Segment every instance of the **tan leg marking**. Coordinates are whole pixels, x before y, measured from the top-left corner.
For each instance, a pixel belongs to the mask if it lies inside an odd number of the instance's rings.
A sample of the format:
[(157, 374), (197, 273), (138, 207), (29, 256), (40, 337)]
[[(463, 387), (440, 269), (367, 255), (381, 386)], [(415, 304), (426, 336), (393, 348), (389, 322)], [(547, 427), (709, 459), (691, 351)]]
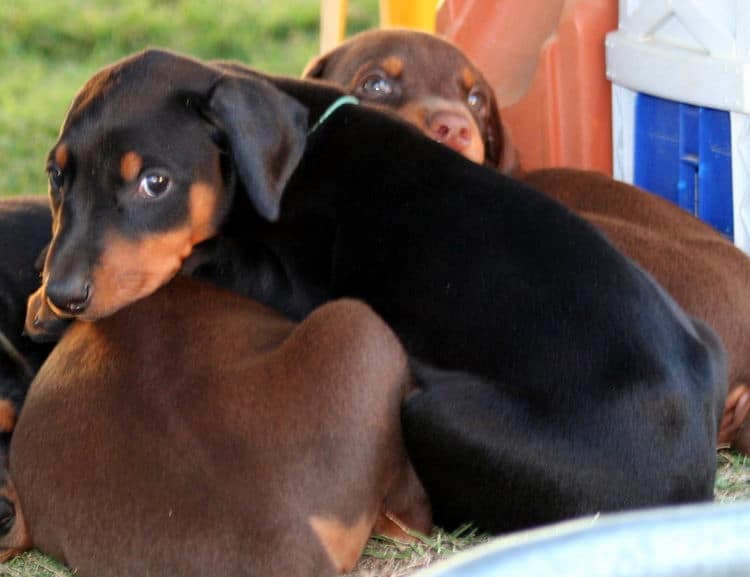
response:
[(350, 571), (356, 564), (372, 531), (373, 520), (365, 518), (349, 528), (336, 518), (312, 516), (309, 521), (310, 525), (327, 552), (334, 566), (340, 572)]

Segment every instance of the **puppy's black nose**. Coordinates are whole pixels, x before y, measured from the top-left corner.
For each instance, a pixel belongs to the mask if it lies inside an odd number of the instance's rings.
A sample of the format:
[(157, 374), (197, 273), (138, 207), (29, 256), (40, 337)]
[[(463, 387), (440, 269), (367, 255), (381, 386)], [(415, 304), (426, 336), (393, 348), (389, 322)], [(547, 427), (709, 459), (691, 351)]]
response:
[(12, 528), (15, 521), (15, 507), (9, 500), (4, 497), (0, 498), (0, 536), (5, 536)]
[(77, 315), (83, 313), (90, 303), (92, 290), (90, 284), (87, 279), (77, 278), (73, 277), (68, 279), (56, 280), (50, 279), (45, 286), (45, 291), (47, 298), (54, 307), (66, 313), (73, 315)]

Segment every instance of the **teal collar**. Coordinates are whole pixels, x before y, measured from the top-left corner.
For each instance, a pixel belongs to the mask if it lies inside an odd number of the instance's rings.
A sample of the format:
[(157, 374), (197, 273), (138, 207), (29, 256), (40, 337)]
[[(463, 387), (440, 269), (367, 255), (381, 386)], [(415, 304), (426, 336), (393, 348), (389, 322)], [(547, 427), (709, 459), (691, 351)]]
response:
[(318, 129), (337, 109), (346, 104), (351, 104), (355, 105), (359, 104), (359, 99), (351, 95), (346, 95), (340, 97), (333, 102), (319, 118), (312, 128), (309, 129), (308, 136)]

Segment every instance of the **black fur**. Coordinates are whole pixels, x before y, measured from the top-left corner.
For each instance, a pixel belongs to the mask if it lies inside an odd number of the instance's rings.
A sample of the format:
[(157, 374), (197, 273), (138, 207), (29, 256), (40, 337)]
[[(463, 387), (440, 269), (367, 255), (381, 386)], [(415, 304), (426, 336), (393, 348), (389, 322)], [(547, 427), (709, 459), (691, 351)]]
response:
[[(40, 284), (37, 261), (45, 246), (49, 243), (51, 235), (51, 219), (48, 200), (44, 196), (7, 198), (0, 201), (0, 399), (10, 399), (17, 413), (21, 407), (32, 378), (50, 350), (50, 345), (34, 343), (23, 334), (27, 298)], [(0, 454), (5, 455), (9, 436), (7, 432), (0, 434)]]
[(715, 472), (716, 429), (726, 389), (723, 355), (718, 339), (699, 321), (689, 319), (648, 275), (614, 249), (597, 231), (567, 210), (520, 183), (469, 162), (398, 123), (359, 106), (339, 111), (309, 138), (305, 156), (286, 191), (279, 224), (258, 223), (246, 231), (281, 261), (288, 275), (294, 302), (275, 305), (300, 314), (319, 299), (348, 295), (366, 299), (389, 322), (416, 360), (415, 371), (424, 389), (406, 404), (403, 415), (407, 447), (433, 501), (436, 521), (449, 526), (472, 520), (488, 531), (504, 531), (598, 511), (711, 499)]
[[(118, 102), (130, 102), (138, 111), (116, 121), (128, 129), (104, 132), (101, 124), (78, 122), (76, 140), (64, 129), (61, 138), (70, 144), (96, 142), (98, 138), (129, 138), (110, 147), (128, 151), (138, 139), (157, 134), (163, 142), (149, 150), (156, 166), (181, 166), (184, 158), (174, 158), (189, 142), (191, 154), (204, 160), (220, 157), (227, 174), (220, 204), (232, 203), (218, 236), (197, 247), (185, 268), (300, 318), (320, 303), (342, 296), (360, 297), (370, 303), (397, 332), (411, 356), (422, 391), (408, 399), (402, 414), (409, 453), (433, 501), (436, 520), (447, 527), (471, 520), (487, 531), (506, 531), (586, 513), (711, 499), (716, 465), (716, 434), (726, 389), (724, 352), (708, 327), (687, 317), (654, 281), (580, 218), (527, 186), (472, 163), (388, 115), (362, 107), (343, 106), (309, 136), (304, 134), (340, 92), (324, 85), (279, 78), (264, 78), (237, 65), (208, 65), (164, 53), (148, 52), (118, 65), (140, 83), (121, 82), (96, 103), (111, 115), (119, 114)], [(127, 190), (68, 183), (81, 204), (94, 193), (101, 217), (77, 222), (97, 230), (99, 223), (117, 227), (111, 195), (146, 218), (153, 209), (131, 200)], [(304, 142), (304, 153), (295, 170), (297, 144), (273, 148), (293, 155), (259, 160), (257, 147), (244, 139), (279, 132), (287, 143)], [(179, 94), (190, 93), (204, 126), (181, 118), (187, 113)], [(53, 245), (48, 263), (72, 258), (70, 247)], [(263, 185), (268, 175), (285, 183), (277, 222), (277, 187)], [(152, 72), (157, 87), (143, 97), (141, 86)], [(211, 99), (218, 85), (231, 113)], [(162, 206), (187, 202), (180, 188)], [(248, 167), (278, 167), (248, 176)], [(83, 243), (93, 263), (97, 246)], [(297, 101), (285, 114), (268, 113), (284, 109), (291, 98)], [(66, 207), (73, 221), (76, 204)]]

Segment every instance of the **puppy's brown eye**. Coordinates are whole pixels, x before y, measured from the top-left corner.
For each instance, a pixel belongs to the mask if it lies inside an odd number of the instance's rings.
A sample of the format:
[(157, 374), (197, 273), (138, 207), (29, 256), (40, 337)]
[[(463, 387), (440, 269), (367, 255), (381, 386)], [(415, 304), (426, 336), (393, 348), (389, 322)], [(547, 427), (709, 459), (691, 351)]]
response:
[(364, 79), (361, 84), (361, 89), (365, 94), (376, 97), (384, 97), (392, 94), (394, 89), (392, 82), (388, 78), (378, 74), (372, 74)]
[(151, 198), (156, 198), (166, 193), (171, 188), (171, 181), (169, 177), (163, 174), (150, 174), (143, 177), (140, 182), (138, 192), (142, 195)]
[(484, 109), (486, 105), (486, 99), (482, 93), (478, 89), (474, 89), (467, 95), (467, 103), (471, 109), (478, 112)]

